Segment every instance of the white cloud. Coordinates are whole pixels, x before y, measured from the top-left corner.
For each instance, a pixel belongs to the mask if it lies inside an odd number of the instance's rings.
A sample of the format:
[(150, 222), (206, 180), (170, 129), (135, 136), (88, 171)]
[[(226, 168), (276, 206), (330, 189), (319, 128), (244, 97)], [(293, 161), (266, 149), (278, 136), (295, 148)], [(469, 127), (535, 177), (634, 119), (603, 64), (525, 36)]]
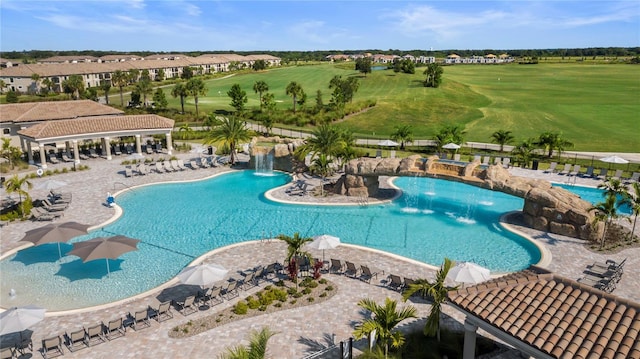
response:
[(288, 32), (295, 36), (311, 42), (324, 44), (328, 42), (325, 34), (321, 34), (325, 23), (323, 21), (311, 20), (298, 23), (291, 26), (288, 30)]
[(202, 12), (202, 11), (198, 6), (191, 4), (185, 4), (185, 9), (186, 13), (190, 16), (196, 17), (200, 15)]

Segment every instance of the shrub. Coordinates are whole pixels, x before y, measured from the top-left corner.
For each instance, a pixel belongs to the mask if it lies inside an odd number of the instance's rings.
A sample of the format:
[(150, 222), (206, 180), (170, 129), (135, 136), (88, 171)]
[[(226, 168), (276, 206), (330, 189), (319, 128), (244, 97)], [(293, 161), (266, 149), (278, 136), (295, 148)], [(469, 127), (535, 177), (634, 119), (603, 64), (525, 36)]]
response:
[(326, 284), (327, 282), (327, 280), (323, 278), (324, 279), (320, 279), (318, 282), (321, 284)]
[(279, 308), (282, 307), (282, 303), (278, 302), (279, 303), (275, 303), (274, 306), (275, 307)]
[(275, 283), (275, 286), (280, 287), (284, 287), (285, 285), (284, 281), (283, 280), (279, 280), (279, 281)]
[(257, 309), (260, 311), (266, 311), (267, 307), (266, 305), (262, 305)]
[(241, 315), (247, 314), (248, 308), (247, 304), (243, 301), (239, 302), (234, 306), (233, 312), (236, 314)]
[(290, 301), (291, 306), (292, 305), (295, 305), (297, 302), (298, 301), (294, 299)]
[(315, 298), (313, 297), (308, 297), (307, 300), (309, 302), (314, 302)]
[(299, 298), (303, 296), (303, 293), (297, 292), (291, 296), (295, 297), (293, 298)]
[(330, 285), (325, 288), (326, 291), (330, 291), (334, 290), (333, 286)]
[(67, 169), (66, 167), (62, 169), (62, 173), (68, 173), (69, 169), (68, 171), (68, 167)]
[(247, 299), (247, 304), (250, 309), (257, 309), (261, 305), (260, 301), (252, 297), (249, 299)]
[(302, 294), (307, 295), (311, 293), (313, 291), (309, 288), (305, 288), (302, 292)]
[(320, 295), (318, 296), (323, 298), (327, 296), (327, 294), (328, 293), (324, 292), (320, 294)]
[(296, 289), (294, 288), (289, 288), (287, 291), (287, 292), (289, 295), (293, 295), (297, 293)]

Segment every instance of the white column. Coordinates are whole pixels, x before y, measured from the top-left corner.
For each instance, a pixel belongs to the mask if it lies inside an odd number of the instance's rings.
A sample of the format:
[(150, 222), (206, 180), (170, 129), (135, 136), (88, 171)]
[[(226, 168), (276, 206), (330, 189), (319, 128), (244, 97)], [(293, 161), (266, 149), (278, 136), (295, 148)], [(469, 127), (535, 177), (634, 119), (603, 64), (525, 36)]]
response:
[(475, 359), (476, 336), (477, 326), (471, 323), (465, 319), (464, 327), (465, 331), (464, 338), (463, 359)]
[(31, 165), (35, 164), (34, 163), (32, 149), (31, 145), (31, 141), (27, 141), (26, 145), (27, 149), (28, 163)]
[(142, 154), (141, 145), (141, 136), (140, 134), (136, 134), (135, 136), (136, 146), (136, 151), (138, 154)]
[(107, 160), (111, 160), (112, 158), (111, 153), (110, 138), (105, 136), (103, 140), (105, 145), (104, 146), (106, 153), (106, 158)]
[(26, 150), (25, 142), (24, 138), (21, 137), (19, 138), (20, 142), (21, 149), (24, 153)]
[(79, 164), (80, 162), (79, 154), (78, 141), (76, 140), (72, 140), (73, 147), (74, 153), (74, 160), (75, 164)]
[(41, 164), (41, 168), (45, 169), (47, 168), (46, 159), (46, 154), (44, 146), (44, 144), (39, 144), (40, 160)]
[(65, 141), (65, 151), (68, 155), (69, 154), (71, 146), (70, 143), (70, 141)]
[(167, 132), (169, 133), (166, 133), (167, 150), (169, 155), (172, 155), (173, 147), (172, 143), (171, 132)]

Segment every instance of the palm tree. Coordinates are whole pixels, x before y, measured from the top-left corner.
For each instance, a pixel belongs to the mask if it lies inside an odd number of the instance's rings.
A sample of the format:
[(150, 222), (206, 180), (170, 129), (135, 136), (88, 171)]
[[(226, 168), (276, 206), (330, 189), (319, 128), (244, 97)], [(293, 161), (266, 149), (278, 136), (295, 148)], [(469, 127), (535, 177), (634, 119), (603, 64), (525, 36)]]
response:
[(415, 307), (411, 306), (406, 307), (399, 311), (397, 309), (397, 302), (387, 297), (384, 306), (379, 305), (371, 299), (366, 298), (359, 301), (357, 305), (372, 313), (372, 317), (357, 325), (353, 333), (354, 337), (358, 339), (368, 336), (375, 332), (375, 336), (378, 341), (378, 345), (382, 345), (384, 348), (385, 359), (388, 354), (389, 343), (394, 348), (400, 348), (404, 343), (404, 337), (401, 332), (392, 330), (401, 322), (406, 319), (416, 317), (417, 311)]
[(84, 91), (84, 85), (83, 80), (81, 75), (72, 75), (62, 82), (62, 86), (65, 93), (69, 93), (75, 101), (80, 98), (80, 93)]
[(263, 101), (262, 96), (263, 98), (263, 93), (268, 92), (269, 88), (268, 84), (264, 81), (256, 81), (254, 84), (253, 88), (254, 92), (259, 94), (259, 100), (261, 110), (263, 106)]
[(106, 104), (109, 105), (109, 94), (111, 87), (111, 82), (108, 80), (101, 80), (99, 85), (100, 89), (104, 91), (105, 99)]
[(25, 200), (29, 200), (30, 198), (29, 194), (25, 190), (21, 189), (26, 185), (28, 189), (31, 189), (33, 186), (28, 177), (26, 176), (20, 179), (17, 174), (5, 181), (5, 188), (7, 193), (18, 193), (21, 205), (22, 215), (24, 218), (25, 214), (24, 202), (22, 201), (22, 197), (25, 196)]
[(331, 174), (332, 170), (331, 166), (332, 160), (325, 154), (320, 154), (312, 161), (311, 168), (312, 172), (319, 174), (322, 178), (321, 187), (320, 185), (321, 191), (321, 197), (323, 193), (325, 178)]
[(228, 145), (230, 150), (230, 161), (233, 166), (236, 161), (236, 147), (238, 143), (249, 140), (251, 136), (250, 132), (246, 125), (246, 123), (239, 118), (234, 116), (230, 117), (220, 117), (216, 119), (214, 126), (205, 140), (205, 144), (211, 144), (222, 141), (224, 145)]
[(144, 107), (147, 107), (147, 95), (151, 94), (153, 92), (153, 88), (150, 80), (146, 79), (143, 79), (137, 83), (136, 86), (136, 90), (139, 94), (143, 96), (143, 101)]
[(123, 97), (123, 89), (128, 83), (128, 75), (124, 72), (120, 70), (116, 70), (113, 74), (111, 78), (111, 82), (114, 86), (118, 87), (120, 91), (121, 104), (122, 108), (124, 106)]
[(287, 85), (286, 90), (286, 94), (290, 96), (292, 96), (293, 102), (293, 111), (295, 114), (296, 110), (297, 97), (301, 95), (303, 92), (301, 85), (294, 81), (292, 81)]
[(424, 328), (424, 334), (428, 336), (437, 336), (437, 340), (440, 341), (440, 319), (442, 311), (442, 304), (447, 300), (447, 292), (458, 288), (456, 287), (445, 286), (445, 280), (447, 275), (452, 266), (453, 262), (449, 259), (445, 258), (443, 263), (440, 268), (436, 273), (436, 277), (434, 283), (423, 279), (418, 280), (403, 292), (403, 300), (405, 301), (417, 292), (427, 297), (431, 298), (433, 302), (431, 308), (427, 321)]
[(632, 213), (634, 217), (632, 228), (630, 235), (629, 240), (633, 239), (634, 234), (638, 217), (640, 214), (640, 182), (634, 182), (631, 186), (634, 192), (629, 193), (628, 191), (623, 201), (623, 202), (631, 207)]
[(194, 97), (194, 99), (196, 110), (196, 118), (199, 114), (198, 105), (198, 100), (199, 96), (205, 96), (207, 92), (207, 88), (204, 83), (202, 79), (193, 77), (195, 78), (190, 78), (186, 84), (188, 94)]
[(598, 188), (603, 190), (603, 197), (607, 198), (609, 196), (613, 195), (617, 199), (621, 197), (626, 198), (628, 194), (621, 180), (617, 178), (608, 178), (606, 181), (598, 185)]
[(442, 75), (443, 71), (442, 66), (436, 63), (431, 63), (427, 65), (427, 69), (423, 72), (427, 76), (424, 82), (424, 87), (431, 87), (435, 88), (439, 87), (442, 79)]
[(3, 81), (5, 80), (0, 80), (0, 94), (4, 93), (4, 89), (8, 87), (8, 85)]
[(601, 248), (603, 247), (605, 242), (607, 231), (614, 219), (620, 218), (618, 213), (616, 204), (617, 200), (616, 195), (610, 193), (605, 199), (605, 201), (597, 203), (597, 204), (589, 209), (589, 211), (597, 211), (593, 223), (594, 225), (600, 222), (604, 222), (604, 227), (600, 247)]
[(541, 134), (535, 144), (542, 147), (548, 153), (548, 157), (551, 158), (555, 149), (558, 156), (558, 158), (565, 149), (573, 146), (573, 143), (563, 138), (561, 133), (555, 133), (547, 131)]
[(311, 137), (307, 139), (305, 144), (298, 149), (301, 158), (310, 153), (314, 157), (320, 154), (324, 154), (331, 157), (337, 156), (344, 148), (346, 144), (344, 140), (341, 132), (337, 127), (326, 124), (323, 124), (314, 130)]
[(31, 76), (31, 78), (34, 82), (34, 90), (35, 94), (37, 94), (39, 93), (40, 85), (40, 81), (41, 77), (39, 74), (35, 73), (34, 72)]
[(534, 151), (535, 147), (534, 147), (532, 139), (528, 139), (519, 144), (513, 148), (512, 152), (514, 155), (516, 160), (522, 168), (527, 168), (530, 162), (534, 156)]
[(252, 330), (249, 337), (249, 346), (244, 346), (240, 345), (227, 349), (227, 353), (222, 355), (222, 359), (264, 359), (267, 351), (267, 344), (270, 338), (278, 333), (273, 332), (267, 327), (263, 327), (260, 331)]
[(496, 131), (491, 135), (492, 139), (492, 143), (496, 143), (500, 145), (500, 152), (504, 152), (504, 144), (508, 144), (514, 140), (514, 136), (513, 136), (511, 131), (503, 130), (500, 130)]
[(405, 142), (413, 142), (413, 131), (410, 125), (395, 126), (395, 132), (391, 134), (391, 139), (395, 141), (400, 141), (400, 150), (404, 150), (405, 146)]
[(193, 129), (188, 125), (190, 124), (186, 123), (182, 125), (179, 127), (178, 132), (182, 133), (182, 139), (184, 140), (187, 138), (188, 134), (193, 132)]
[(291, 279), (295, 282), (297, 290), (297, 278), (298, 266), (297, 258), (306, 258), (310, 263), (312, 259), (312, 255), (308, 252), (303, 250), (302, 247), (307, 243), (312, 241), (313, 239), (309, 237), (301, 237), (299, 232), (295, 232), (292, 237), (282, 234), (278, 235), (277, 239), (284, 241), (287, 245), (287, 254), (285, 261), (289, 266), (289, 272)]
[(189, 92), (187, 88), (184, 83), (181, 82), (176, 84), (173, 88), (171, 92), (171, 95), (175, 98), (180, 97), (181, 109), (182, 114), (186, 113), (185, 112), (184, 109), (184, 105), (185, 99), (189, 94)]

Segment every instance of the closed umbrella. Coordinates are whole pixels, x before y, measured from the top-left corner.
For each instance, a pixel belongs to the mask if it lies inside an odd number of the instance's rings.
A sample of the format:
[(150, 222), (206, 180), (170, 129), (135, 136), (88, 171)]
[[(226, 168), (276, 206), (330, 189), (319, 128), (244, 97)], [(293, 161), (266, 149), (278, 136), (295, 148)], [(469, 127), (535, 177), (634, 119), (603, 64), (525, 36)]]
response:
[(27, 231), (24, 236), (20, 241), (30, 242), (37, 246), (48, 243), (57, 243), (60, 259), (61, 255), (60, 242), (66, 242), (77, 236), (83, 235), (88, 233), (89, 225), (83, 224), (76, 222), (65, 222), (61, 223), (53, 223), (34, 229)]
[(10, 333), (21, 332), (38, 323), (44, 319), (45, 309), (43, 308), (31, 305), (20, 307), (14, 307), (0, 313), (0, 335), (4, 335)]
[(474, 263), (470, 262), (461, 262), (449, 270), (446, 278), (452, 280), (456, 282), (461, 283), (477, 284), (485, 281), (490, 279), (490, 270)]
[(123, 254), (132, 251), (137, 250), (137, 245), (140, 241), (138, 240), (118, 235), (120, 236), (106, 237), (100, 237), (85, 241), (76, 243), (73, 244), (74, 249), (67, 254), (79, 256), (84, 262), (105, 258), (106, 259), (108, 274), (110, 274), (109, 264), (108, 259), (116, 259)]
[(228, 270), (222, 266), (217, 264), (201, 264), (201, 265), (186, 267), (177, 276), (181, 283), (185, 284), (198, 285), (202, 287), (221, 280), (225, 278), (228, 272)]
[(324, 249), (333, 249), (340, 245), (340, 239), (337, 237), (325, 234), (319, 236), (313, 237), (313, 241), (307, 244), (307, 248), (312, 249), (317, 249), (323, 251), (323, 263), (324, 261)]

